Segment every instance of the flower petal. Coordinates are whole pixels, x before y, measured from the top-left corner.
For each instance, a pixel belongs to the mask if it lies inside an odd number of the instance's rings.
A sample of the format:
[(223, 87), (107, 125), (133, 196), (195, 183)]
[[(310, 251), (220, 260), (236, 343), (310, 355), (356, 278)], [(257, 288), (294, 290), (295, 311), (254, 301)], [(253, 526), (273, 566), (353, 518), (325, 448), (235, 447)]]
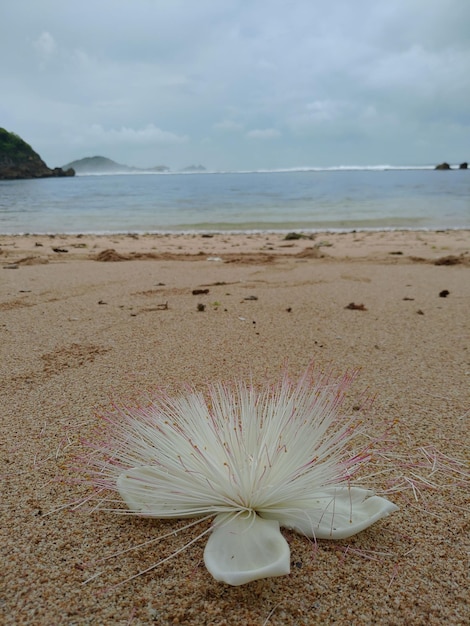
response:
[(374, 495), (372, 491), (356, 487), (338, 487), (334, 488), (328, 488), (316, 493), (309, 503), (301, 510), (293, 507), (285, 510), (263, 512), (261, 516), (271, 519), (277, 519), (281, 526), (292, 529), (302, 534), (319, 539), (343, 539), (354, 535), (367, 528), (377, 521), (391, 513), (398, 510), (397, 506), (385, 498)]
[(256, 514), (255, 513), (219, 514), (214, 521), (214, 529), (208, 540), (204, 553), (204, 560), (208, 570), (216, 580), (235, 586), (266, 577), (286, 575), (290, 572), (290, 549), (285, 539), (280, 532), (279, 523), (275, 520), (262, 519)]

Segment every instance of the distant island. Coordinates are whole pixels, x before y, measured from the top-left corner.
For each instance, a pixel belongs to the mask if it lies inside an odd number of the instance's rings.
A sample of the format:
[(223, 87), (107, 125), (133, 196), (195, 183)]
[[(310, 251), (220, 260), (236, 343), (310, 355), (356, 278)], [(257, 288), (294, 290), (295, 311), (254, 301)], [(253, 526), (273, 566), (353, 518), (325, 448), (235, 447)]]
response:
[[(81, 175), (92, 174), (107, 174), (130, 173), (162, 173), (169, 172), (170, 168), (165, 165), (159, 165), (151, 167), (143, 168), (121, 164), (103, 156), (92, 156), (73, 161), (63, 166), (63, 169), (73, 168), (76, 173)], [(191, 165), (179, 171), (190, 173), (205, 172), (206, 168), (201, 165)]]
[(3, 128), (0, 128), (0, 180), (31, 179), (51, 177), (66, 177), (75, 175), (73, 168), (67, 168), (65, 169), (58, 167), (51, 169), (46, 164), (36, 152), (20, 137), (14, 133), (10, 132)]
[(160, 165), (148, 168), (139, 168), (118, 163), (108, 158), (101, 156), (94, 156), (92, 157), (86, 157), (69, 163), (63, 166), (63, 169), (73, 168), (77, 174), (129, 173), (156, 172), (165, 172), (170, 170), (166, 165)]
[(206, 168), (204, 166), (200, 165), (192, 165), (187, 167), (186, 167), (181, 171), (186, 172), (202, 172), (206, 171)]

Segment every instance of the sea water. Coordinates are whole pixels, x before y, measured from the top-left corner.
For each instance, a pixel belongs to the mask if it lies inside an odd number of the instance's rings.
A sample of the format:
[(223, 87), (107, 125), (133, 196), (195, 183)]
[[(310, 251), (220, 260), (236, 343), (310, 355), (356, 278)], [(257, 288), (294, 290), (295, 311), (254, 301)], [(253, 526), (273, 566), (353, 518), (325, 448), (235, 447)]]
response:
[(105, 233), (238, 232), (334, 231), (376, 229), (470, 229), (470, 170), (435, 171), (431, 168), (390, 168), (383, 166), (374, 168), (354, 168), (304, 169), (284, 171), (177, 173), (86, 175), (67, 178), (9, 181), (0, 181), (0, 234), (37, 233)]

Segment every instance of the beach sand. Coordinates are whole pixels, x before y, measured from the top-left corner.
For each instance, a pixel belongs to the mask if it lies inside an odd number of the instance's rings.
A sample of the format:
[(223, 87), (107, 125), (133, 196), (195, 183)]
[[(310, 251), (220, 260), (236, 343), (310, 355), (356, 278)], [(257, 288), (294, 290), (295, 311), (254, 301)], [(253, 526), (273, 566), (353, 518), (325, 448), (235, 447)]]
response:
[[(0, 622), (9, 625), (159, 624), (254, 625), (352, 624), (433, 625), (470, 623), (468, 564), (469, 541), (470, 295), (470, 231), (394, 232), (326, 234), (286, 240), (282, 234), (234, 235), (0, 236), (1, 539)], [(373, 438), (392, 425), (381, 456), (368, 470), (389, 468), (367, 483), (381, 492), (397, 488), (388, 495), (401, 509), (350, 540), (312, 543), (289, 530), (284, 533), (291, 547), (291, 575), (233, 587), (213, 581), (202, 560), (205, 538), (149, 573), (120, 585), (123, 581), (182, 547), (195, 536), (199, 528), (184, 530), (155, 544), (103, 561), (106, 557), (182, 527), (184, 522), (151, 520), (68, 506), (87, 497), (91, 488), (75, 480), (74, 457), (83, 453), (82, 444), (114, 401), (136, 404), (141, 394), (163, 387), (173, 393), (189, 383), (202, 390), (209, 381), (251, 378), (255, 385), (279, 379), (287, 362), (291, 375), (299, 376), (312, 361), (319, 368), (360, 372), (346, 402), (350, 408), (366, 392), (374, 401), (364, 417)], [(193, 295), (194, 289), (208, 289), (209, 293)]]

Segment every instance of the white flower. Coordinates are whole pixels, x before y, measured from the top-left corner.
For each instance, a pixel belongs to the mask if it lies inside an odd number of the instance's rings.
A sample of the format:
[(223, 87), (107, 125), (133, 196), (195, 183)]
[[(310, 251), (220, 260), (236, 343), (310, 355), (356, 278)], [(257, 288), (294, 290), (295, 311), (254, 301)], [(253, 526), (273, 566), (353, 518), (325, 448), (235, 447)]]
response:
[(177, 398), (160, 398), (143, 408), (121, 410), (117, 419), (113, 418), (108, 429), (109, 441), (93, 461), (97, 468), (93, 480), (97, 486), (117, 490), (132, 513), (159, 518), (182, 518), (215, 516), (204, 554), (205, 566), (217, 580), (233, 585), (240, 585), (257, 579), (288, 574), (290, 570), (290, 549), (279, 527), (289, 528), (314, 539), (344, 539), (359, 532), (398, 508), (391, 502), (351, 483), (351, 477), (370, 459), (366, 450), (354, 451), (353, 442), (363, 435), (360, 421), (342, 417), (338, 412), (351, 377), (334, 380), (322, 373), (315, 380), (309, 370), (296, 385), (286, 377), (276, 386), (257, 391), (254, 387), (241, 383), (230, 386), (219, 384), (209, 386), (207, 402), (203, 394), (193, 390)]

